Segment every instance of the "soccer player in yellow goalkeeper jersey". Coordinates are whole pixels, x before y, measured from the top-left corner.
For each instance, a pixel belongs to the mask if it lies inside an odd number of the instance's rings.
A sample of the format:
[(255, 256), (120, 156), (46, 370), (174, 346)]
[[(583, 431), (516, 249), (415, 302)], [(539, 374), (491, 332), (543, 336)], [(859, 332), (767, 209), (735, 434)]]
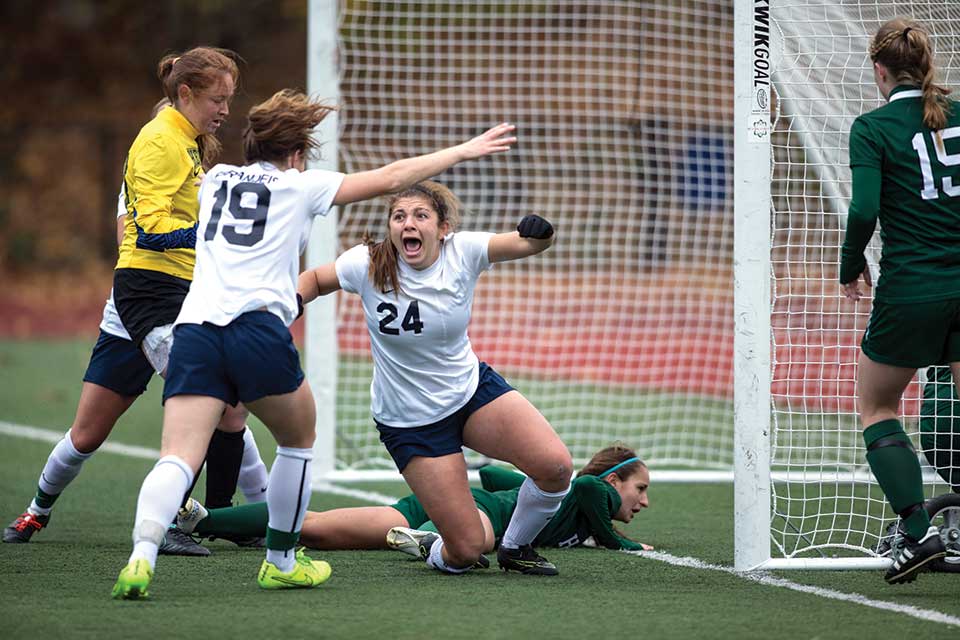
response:
[[(112, 300), (121, 318), (107, 323), (107, 315), (84, 378), (80, 401), (72, 427), (52, 451), (39, 478), (37, 493), (27, 509), (3, 531), (3, 542), (24, 543), (48, 523), (55, 499), (79, 473), (84, 461), (102, 444), (121, 415), (144, 392), (154, 370), (163, 375), (172, 339), (172, 323), (178, 314), (193, 275), (195, 229), (198, 213), (197, 191), (205, 163), (210, 163), (220, 146), (213, 135), (229, 113), (229, 105), (239, 74), (232, 52), (200, 46), (179, 55), (168, 55), (159, 62), (158, 73), (170, 106), (159, 109), (134, 140), (125, 163), (123, 187), (125, 214)], [(230, 505), (241, 466), (265, 492), (266, 472), (249, 431), (245, 429), (245, 410), (228, 408), (208, 455), (208, 482), (207, 503), (222, 507)], [(186, 537), (169, 534), (162, 552), (186, 555), (205, 555), (210, 553)]]

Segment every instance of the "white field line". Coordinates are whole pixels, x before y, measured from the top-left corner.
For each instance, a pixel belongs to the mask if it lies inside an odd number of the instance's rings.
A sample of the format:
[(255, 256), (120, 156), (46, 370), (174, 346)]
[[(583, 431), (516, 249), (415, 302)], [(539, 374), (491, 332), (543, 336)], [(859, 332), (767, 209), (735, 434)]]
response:
[[(64, 436), (64, 432), (21, 425), (0, 421), (0, 434), (53, 443), (59, 442)], [(335, 494), (375, 503), (390, 504), (396, 503), (396, 498), (375, 492), (363, 491), (339, 486), (328, 483), (315, 483), (313, 488), (315, 492)], [(112, 443), (108, 441), (101, 446), (99, 451), (118, 454), (130, 457), (151, 460), (158, 460), (160, 456), (159, 450), (137, 446)]]
[(695, 558), (675, 556), (667, 553), (651, 551), (625, 551), (624, 553), (668, 563), (675, 566), (723, 572), (767, 586), (778, 587), (830, 599), (853, 603), (885, 611), (901, 613), (924, 621), (941, 623), (960, 628), (960, 619), (938, 611), (925, 609), (893, 602), (872, 599), (857, 593), (847, 593), (825, 588), (797, 583), (770, 575), (764, 572), (740, 572), (726, 566), (709, 564)]
[[(667, 553), (652, 551), (623, 551), (627, 554), (668, 563), (675, 566), (705, 570), (719, 571), (767, 586), (778, 587), (830, 599), (853, 603), (885, 611), (893, 611), (928, 622), (940, 623), (960, 628), (960, 618), (940, 612), (887, 601), (874, 600), (860, 594), (842, 592), (824, 588), (796, 583), (761, 572), (739, 572), (730, 567), (706, 563), (696, 558), (675, 556)], [(378, 504), (393, 504), (398, 498), (374, 492), (357, 490), (326, 483), (318, 483), (312, 489), (317, 492), (346, 496)], [(63, 432), (20, 425), (0, 421), (0, 434), (55, 443), (63, 437)], [(143, 447), (110, 443), (106, 442), (99, 450), (130, 457), (158, 460), (160, 451)]]

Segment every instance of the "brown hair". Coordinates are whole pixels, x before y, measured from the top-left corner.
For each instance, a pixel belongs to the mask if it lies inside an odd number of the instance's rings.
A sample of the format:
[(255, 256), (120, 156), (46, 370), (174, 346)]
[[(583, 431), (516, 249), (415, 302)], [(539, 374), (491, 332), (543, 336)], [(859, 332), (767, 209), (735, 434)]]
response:
[[(195, 92), (212, 87), (223, 73), (228, 73), (233, 79), (236, 86), (239, 82), (239, 70), (237, 62), (240, 58), (235, 52), (225, 49), (203, 46), (199, 46), (179, 54), (168, 54), (159, 61), (156, 73), (162, 84), (165, 96), (175, 107), (178, 100), (178, 88), (184, 84)], [(197, 139), (204, 167), (209, 168), (221, 150), (221, 142), (213, 134), (203, 134)]]
[[(873, 38), (869, 51), (872, 62), (883, 64), (890, 72), (897, 83), (921, 86), (923, 94), (923, 123), (929, 128), (936, 131), (945, 128), (950, 109), (950, 101), (945, 97), (950, 93), (949, 89), (935, 83), (936, 75), (933, 59), (933, 52), (930, 37), (927, 32), (919, 23), (904, 17), (896, 17), (883, 24)], [(938, 135), (938, 144), (942, 144)]]
[(252, 107), (248, 114), (248, 122), (242, 134), (244, 158), (247, 163), (263, 160), (270, 162), (282, 160), (296, 151), (307, 153), (320, 147), (320, 142), (314, 135), (313, 130), (329, 113), (336, 111), (334, 107), (311, 99), (302, 92), (291, 89), (284, 89), (277, 92), (269, 99)]
[[(426, 199), (438, 215), (438, 227), (446, 222), (450, 231), (456, 231), (460, 224), (462, 205), (456, 195), (447, 187), (439, 183), (431, 181), (424, 181), (389, 196), (387, 203), (389, 228), (389, 218), (397, 201), (403, 198), (418, 197)], [(400, 292), (398, 270), (398, 256), (396, 248), (388, 237), (376, 243), (369, 232), (365, 232), (361, 240), (368, 246), (370, 258), (369, 275), (376, 288), (385, 293), (390, 290)]]
[[(616, 443), (597, 452), (583, 468), (579, 470), (576, 476), (593, 475), (597, 476), (627, 460), (638, 457), (634, 450), (621, 443)], [(637, 459), (613, 471), (621, 480), (625, 480), (642, 468), (646, 468), (646, 464), (642, 460)]]

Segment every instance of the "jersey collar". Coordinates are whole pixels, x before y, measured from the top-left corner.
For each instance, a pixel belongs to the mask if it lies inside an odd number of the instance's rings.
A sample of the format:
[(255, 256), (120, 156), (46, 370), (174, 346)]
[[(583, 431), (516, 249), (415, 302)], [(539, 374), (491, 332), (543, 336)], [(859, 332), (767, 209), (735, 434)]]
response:
[(192, 140), (198, 138), (200, 134), (185, 116), (175, 108), (169, 107), (161, 110), (156, 117), (173, 127), (181, 131)]
[(892, 102), (899, 99), (922, 97), (922, 90), (910, 85), (901, 85), (893, 88), (891, 91), (888, 98), (888, 102)]

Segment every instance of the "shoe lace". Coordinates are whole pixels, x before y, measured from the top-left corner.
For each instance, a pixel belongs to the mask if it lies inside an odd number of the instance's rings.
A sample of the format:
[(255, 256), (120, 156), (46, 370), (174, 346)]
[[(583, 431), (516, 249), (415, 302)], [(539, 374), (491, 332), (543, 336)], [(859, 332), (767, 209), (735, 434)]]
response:
[(519, 547), (520, 555), (520, 559), (528, 561), (546, 562), (546, 559), (537, 553), (531, 545), (523, 545)]
[(28, 528), (31, 527), (37, 530), (42, 529), (44, 525), (32, 514), (28, 512), (23, 512), (17, 519), (14, 527), (18, 532), (22, 532)]

